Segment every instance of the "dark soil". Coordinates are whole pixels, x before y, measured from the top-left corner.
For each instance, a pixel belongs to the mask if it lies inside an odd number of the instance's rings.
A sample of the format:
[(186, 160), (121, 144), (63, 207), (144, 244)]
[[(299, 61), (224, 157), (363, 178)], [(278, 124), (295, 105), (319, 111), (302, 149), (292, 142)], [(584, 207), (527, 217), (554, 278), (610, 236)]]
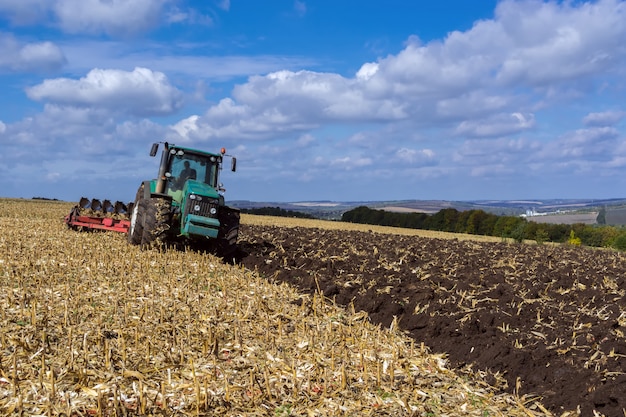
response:
[(583, 416), (593, 415), (593, 410), (608, 416), (626, 416), (626, 255), (609, 251), (560, 246), (488, 243), (347, 231), (243, 225), (240, 236), (241, 263), (274, 281), (291, 283), (307, 293), (319, 290), (339, 304), (368, 312), (372, 322), (388, 327), (396, 316), (399, 326), (418, 342), (424, 342), (433, 351), (447, 354), (451, 367), (467, 367), (493, 375), (502, 374), (508, 383), (507, 391), (538, 397), (544, 406), (557, 415), (579, 408)]

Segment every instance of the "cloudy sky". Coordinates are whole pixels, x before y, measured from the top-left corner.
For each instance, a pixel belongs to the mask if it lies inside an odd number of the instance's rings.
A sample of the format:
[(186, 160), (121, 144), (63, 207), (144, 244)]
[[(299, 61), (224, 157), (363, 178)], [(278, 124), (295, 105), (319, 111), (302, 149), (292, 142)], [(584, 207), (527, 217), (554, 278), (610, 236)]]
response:
[(394, 0), (357, 2), (328, 0), (0, 0), (0, 169), (2, 197), (43, 197), (77, 201), (81, 196), (131, 200), (141, 180), (155, 177), (159, 160), (148, 155), (151, 142), (160, 141), (217, 152), (222, 146), (238, 158), (238, 172), (222, 171), (227, 199), (262, 201), (440, 199), (445, 200), (626, 197), (626, 1), (440, 0), (433, 2)]

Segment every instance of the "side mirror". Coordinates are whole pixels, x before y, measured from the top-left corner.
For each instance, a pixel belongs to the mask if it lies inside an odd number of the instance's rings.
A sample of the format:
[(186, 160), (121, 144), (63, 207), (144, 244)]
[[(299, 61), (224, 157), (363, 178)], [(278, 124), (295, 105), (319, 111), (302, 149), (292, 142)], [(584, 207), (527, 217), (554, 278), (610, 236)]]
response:
[(231, 171), (235, 172), (236, 171), (237, 161), (235, 157), (232, 157), (231, 160)]
[(153, 143), (150, 152), (150, 156), (153, 157), (157, 154), (159, 144), (157, 143)]

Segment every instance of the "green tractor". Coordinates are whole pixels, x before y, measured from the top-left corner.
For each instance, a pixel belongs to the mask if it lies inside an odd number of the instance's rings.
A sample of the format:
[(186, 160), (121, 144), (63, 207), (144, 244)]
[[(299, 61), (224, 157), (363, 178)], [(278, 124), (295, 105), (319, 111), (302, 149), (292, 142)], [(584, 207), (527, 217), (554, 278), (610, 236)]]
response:
[[(224, 156), (228, 156), (224, 148), (217, 154), (172, 145), (164, 142), (157, 179), (143, 181), (139, 188), (130, 215), (130, 224), (128, 230), (128, 241), (132, 244), (146, 247), (159, 246), (175, 242), (183, 242), (195, 246), (203, 247), (224, 255), (231, 254), (236, 248), (240, 219), (240, 211), (225, 205), (222, 186), (218, 180)], [(153, 143), (150, 156), (156, 156), (160, 143)], [(236, 171), (236, 158), (231, 157), (231, 170)]]

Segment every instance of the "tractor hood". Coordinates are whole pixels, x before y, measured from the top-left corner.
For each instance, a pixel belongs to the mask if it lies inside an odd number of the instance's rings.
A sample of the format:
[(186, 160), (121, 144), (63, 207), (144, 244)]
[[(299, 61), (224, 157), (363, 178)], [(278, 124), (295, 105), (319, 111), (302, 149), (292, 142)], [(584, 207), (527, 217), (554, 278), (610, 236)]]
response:
[(183, 191), (185, 196), (193, 194), (204, 196), (211, 198), (220, 199), (220, 194), (214, 188), (202, 182), (194, 180), (187, 180)]

